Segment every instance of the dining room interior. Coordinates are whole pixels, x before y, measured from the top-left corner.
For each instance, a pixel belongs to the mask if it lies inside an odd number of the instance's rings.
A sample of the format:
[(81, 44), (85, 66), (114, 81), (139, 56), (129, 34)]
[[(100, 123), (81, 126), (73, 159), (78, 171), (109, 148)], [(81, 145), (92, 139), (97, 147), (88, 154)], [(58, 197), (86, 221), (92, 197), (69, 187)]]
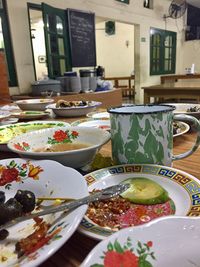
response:
[(200, 0), (58, 0), (47, 0), (43, 2), (36, 0), (0, 0), (0, 266), (43, 267), (165, 267), (190, 267), (199, 266), (200, 256), (198, 249), (200, 238), (200, 148)]

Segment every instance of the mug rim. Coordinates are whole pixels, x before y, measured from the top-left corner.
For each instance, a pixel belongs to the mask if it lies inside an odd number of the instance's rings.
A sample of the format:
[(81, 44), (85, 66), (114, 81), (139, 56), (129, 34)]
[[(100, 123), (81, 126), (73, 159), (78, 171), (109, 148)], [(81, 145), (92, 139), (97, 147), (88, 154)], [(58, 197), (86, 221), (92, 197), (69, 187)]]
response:
[[(128, 105), (124, 105), (113, 107), (108, 108), (107, 111), (107, 112), (115, 114), (123, 114), (127, 115), (132, 114), (146, 114), (161, 113), (165, 113), (170, 112), (176, 109), (176, 107), (172, 105), (162, 104), (140, 104), (138, 105), (132, 104)], [(141, 106), (146, 107), (157, 106), (162, 107), (167, 107), (169, 108), (164, 110), (150, 111), (128, 111), (116, 111), (116, 109), (124, 108), (129, 107), (133, 107), (136, 106)]]

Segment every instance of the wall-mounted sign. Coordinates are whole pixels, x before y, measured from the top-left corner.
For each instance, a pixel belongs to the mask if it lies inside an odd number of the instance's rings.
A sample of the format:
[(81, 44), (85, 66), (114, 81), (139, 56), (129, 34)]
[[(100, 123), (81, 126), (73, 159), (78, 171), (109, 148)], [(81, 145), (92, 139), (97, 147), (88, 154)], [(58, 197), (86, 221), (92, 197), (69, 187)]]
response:
[(129, 4), (129, 0), (115, 0), (122, 3)]
[(95, 15), (94, 13), (77, 10), (71, 9), (67, 9), (69, 30), (72, 64), (72, 67), (89, 67), (96, 66), (96, 50), (95, 27)]

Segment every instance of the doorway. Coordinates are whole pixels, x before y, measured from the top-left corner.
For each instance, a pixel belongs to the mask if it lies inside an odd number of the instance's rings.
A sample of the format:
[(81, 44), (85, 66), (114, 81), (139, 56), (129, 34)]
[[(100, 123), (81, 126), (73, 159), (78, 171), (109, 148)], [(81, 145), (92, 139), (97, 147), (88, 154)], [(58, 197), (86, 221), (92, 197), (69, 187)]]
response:
[[(103, 66), (105, 70), (105, 74), (106, 78), (113, 77), (129, 77), (134, 74), (135, 69), (134, 62), (135, 49), (134, 32), (134, 25), (116, 21), (112, 21), (111, 24), (109, 19), (99, 17), (95, 17), (96, 39), (96, 45), (97, 65)], [(33, 52), (33, 58), (35, 70), (35, 76), (36, 80), (45, 78), (45, 77), (49, 76), (49, 72), (51, 72), (51, 65), (55, 66), (56, 64), (51, 64), (51, 59), (48, 58), (49, 50), (46, 46), (49, 43), (45, 43), (44, 24), (43, 20), (44, 18), (41, 5), (29, 4), (28, 6), (30, 26), (31, 40)], [(115, 26), (115, 30), (110, 32), (106, 31), (106, 26), (108, 23)], [(119, 84), (120, 87), (124, 87), (128, 86), (128, 80), (122, 79)], [(79, 72), (79, 68), (72, 68), (73, 71)], [(60, 75), (52, 75), (49, 77), (54, 78)], [(53, 9), (52, 12), (59, 9), (54, 8), (50, 7)], [(61, 71), (60, 76), (64, 74)], [(48, 51), (48, 54), (45, 52)]]
[(28, 3), (29, 21), (31, 43), (32, 45), (33, 60), (35, 72), (35, 80), (42, 79), (48, 77), (53, 79), (60, 76), (64, 76), (64, 72), (71, 70), (71, 64), (69, 48), (69, 36), (65, 33), (67, 32), (66, 21), (66, 15), (65, 10), (53, 7), (44, 3), (39, 5)]
[(32, 7), (28, 9), (29, 13), (29, 20), (30, 30), (32, 49), (33, 56), (35, 75), (35, 79), (38, 80), (43, 79), (48, 76), (47, 62), (46, 59), (46, 51), (44, 33), (44, 27), (42, 13), (41, 9), (36, 7)]

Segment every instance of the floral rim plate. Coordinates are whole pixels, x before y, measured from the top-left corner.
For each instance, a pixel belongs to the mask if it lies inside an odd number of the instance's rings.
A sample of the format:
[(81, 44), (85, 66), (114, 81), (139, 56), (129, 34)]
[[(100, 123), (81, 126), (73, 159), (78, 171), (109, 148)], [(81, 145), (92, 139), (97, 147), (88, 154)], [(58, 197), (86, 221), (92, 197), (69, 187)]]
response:
[(190, 127), (187, 123), (179, 121), (177, 122), (178, 126), (178, 132), (172, 136), (175, 137), (182, 135), (186, 133), (190, 130)]
[(168, 216), (170, 217), (161, 218), (148, 223), (143, 226), (131, 227), (119, 231), (97, 245), (89, 254), (80, 267), (92, 267), (99, 266), (97, 267), (112, 266), (133, 266), (142, 267), (146, 266), (153, 267), (164, 267), (175, 266), (190, 267), (199, 266), (200, 258), (199, 250), (200, 230), (200, 218), (174, 217)]
[(91, 118), (86, 118), (88, 119), (83, 119), (75, 121), (72, 123), (71, 124), (72, 126), (89, 127), (102, 128), (100, 129), (108, 130), (109, 132), (110, 128), (110, 120), (101, 119), (97, 120), (95, 120)]
[[(200, 181), (196, 178), (189, 174), (174, 168), (164, 166), (143, 164), (139, 165), (129, 164), (131, 165), (120, 165), (98, 170), (90, 173), (84, 176), (88, 184), (88, 188), (89, 192), (95, 189), (101, 189), (112, 185), (117, 184), (124, 180), (128, 178), (137, 177), (144, 177), (148, 178), (157, 182), (167, 190), (171, 199), (172, 199), (175, 205), (175, 216), (200, 216), (199, 203)], [(102, 227), (92, 222), (88, 217), (84, 216), (84, 217), (79, 228), (79, 231), (91, 237), (99, 240), (104, 239), (117, 231), (115, 231), (108, 228)]]
[[(80, 198), (88, 195), (88, 190), (86, 182), (81, 174), (74, 169), (62, 165), (54, 161), (46, 160), (36, 161), (32, 160), (30, 161), (17, 158), (0, 160), (0, 190), (5, 192), (6, 200), (14, 196), (18, 189), (32, 191), (36, 197), (59, 197)], [(12, 266), (29, 267), (37, 266), (47, 259), (54, 253), (67, 241), (77, 228), (88, 206), (84, 205), (75, 210), (68, 215), (61, 213), (52, 214), (44, 216), (44, 221), (51, 225), (47, 233), (41, 241), (45, 243), (38, 241), (36, 247), (32, 246), (32, 253), (26, 255), (17, 259), (17, 255), (14, 251), (16, 242), (30, 235), (34, 230), (33, 225), (36, 223), (32, 220), (17, 224), (9, 229), (10, 234), (7, 239), (0, 242), (1, 258), (7, 259), (4, 261), (0, 260), (0, 265), (4, 267)], [(47, 201), (44, 205), (50, 205)], [(44, 240), (50, 240), (47, 242)]]
[(28, 119), (26, 120), (33, 119), (38, 119), (49, 115), (50, 114), (49, 112), (37, 111), (33, 111), (29, 110), (31, 111), (14, 112), (13, 111), (12, 116), (20, 119)]
[(53, 121), (43, 120), (45, 121), (40, 121), (24, 122), (11, 124), (5, 125), (0, 126), (0, 150), (8, 151), (7, 144), (9, 140), (18, 135), (24, 133), (31, 131), (40, 129), (56, 127), (61, 126), (70, 126), (70, 124), (65, 122), (59, 121)]

